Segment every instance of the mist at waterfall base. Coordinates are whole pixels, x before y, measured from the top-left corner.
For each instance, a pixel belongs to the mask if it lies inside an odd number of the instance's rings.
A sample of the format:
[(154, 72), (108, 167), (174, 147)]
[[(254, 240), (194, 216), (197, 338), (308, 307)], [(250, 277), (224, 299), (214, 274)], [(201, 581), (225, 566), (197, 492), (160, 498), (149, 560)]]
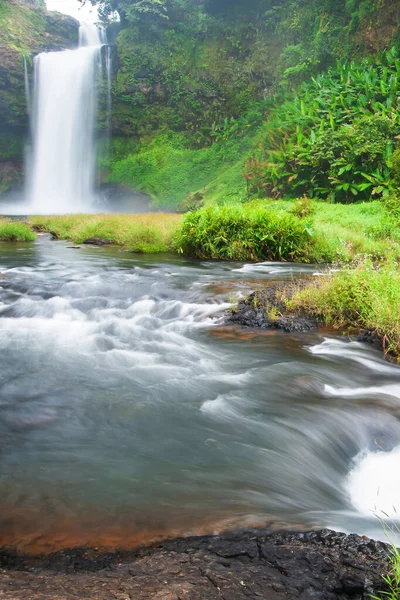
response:
[(0, 492), (3, 504), (0, 519), (0, 544), (38, 553), (74, 546), (131, 547), (165, 536), (218, 531), (230, 527), (273, 524), (277, 526), (326, 527), (383, 538), (378, 518), (385, 510), (395, 521), (400, 504), (398, 470), (400, 447), (400, 367), (384, 362), (380, 353), (367, 345), (327, 335), (243, 330), (223, 326), (222, 318), (235, 290), (254, 289), (255, 282), (288, 279), (313, 274), (313, 266), (281, 264), (200, 263), (177, 257), (132, 256), (113, 249), (93, 248), (69, 249), (70, 243), (41, 238), (29, 245), (1, 244), (0, 322)]
[[(75, 50), (41, 53), (33, 59), (33, 89), (31, 94), (26, 61), (24, 62), (25, 87), (31, 122), (31, 146), (26, 154), (24, 197), (19, 202), (0, 203), (0, 212), (4, 214), (58, 214), (84, 212), (108, 212), (107, 197), (95, 192), (97, 143), (95, 135), (99, 93), (101, 88), (106, 115), (106, 136), (110, 131), (111, 97), (111, 51), (107, 43), (105, 30), (86, 24), (81, 24), (79, 32), (79, 47)], [(143, 207), (143, 199), (138, 204)]]

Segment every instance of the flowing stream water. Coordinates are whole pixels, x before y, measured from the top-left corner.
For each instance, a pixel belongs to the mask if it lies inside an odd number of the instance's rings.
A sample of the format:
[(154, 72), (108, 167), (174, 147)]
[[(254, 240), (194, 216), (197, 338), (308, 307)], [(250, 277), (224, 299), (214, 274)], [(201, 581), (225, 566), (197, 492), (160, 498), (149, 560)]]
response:
[(271, 523), (293, 527), (327, 526), (382, 538), (379, 514), (384, 509), (396, 521), (400, 498), (397, 464), (400, 450), (400, 367), (386, 363), (372, 347), (328, 334), (293, 335), (241, 329), (223, 324), (223, 315), (234, 295), (271, 280), (291, 279), (314, 272), (310, 266), (279, 264), (200, 263), (174, 257), (142, 257), (109, 249), (69, 249), (70, 244), (42, 238), (32, 244), (0, 245), (0, 455), (0, 492), (2, 500), (0, 543), (35, 552), (79, 545), (125, 547), (169, 535), (218, 531), (229, 526)]

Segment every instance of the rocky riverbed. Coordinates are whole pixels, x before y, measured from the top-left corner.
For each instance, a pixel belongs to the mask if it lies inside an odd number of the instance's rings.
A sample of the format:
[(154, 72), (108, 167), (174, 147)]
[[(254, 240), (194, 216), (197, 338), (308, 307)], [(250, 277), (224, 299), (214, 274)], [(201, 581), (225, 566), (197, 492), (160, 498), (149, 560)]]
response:
[(300, 533), (253, 530), (210, 537), (187, 538), (169, 541), (131, 553), (117, 554), (102, 554), (97, 550), (64, 551), (42, 558), (30, 558), (3, 551), (0, 555), (0, 597), (9, 600), (70, 600), (80, 598), (88, 600), (210, 600), (219, 599), (230, 600), (253, 599), (278, 600), (299, 598), (305, 600), (365, 600), (383, 588), (382, 576), (388, 569), (388, 546), (357, 535), (347, 535), (327, 530)]

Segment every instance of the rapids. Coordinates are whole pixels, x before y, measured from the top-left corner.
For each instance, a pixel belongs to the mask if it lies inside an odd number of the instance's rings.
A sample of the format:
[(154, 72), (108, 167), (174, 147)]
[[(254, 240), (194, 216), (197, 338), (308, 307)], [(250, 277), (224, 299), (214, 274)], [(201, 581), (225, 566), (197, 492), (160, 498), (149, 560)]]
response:
[[(234, 297), (269, 279), (280, 280), (314, 272), (311, 266), (280, 264), (201, 263), (175, 257), (137, 256), (107, 248), (70, 249), (66, 242), (53, 242), (45, 237), (32, 244), (0, 244), (0, 348), (2, 369), (0, 375), (0, 491), (2, 500), (0, 545), (16, 546), (26, 551), (46, 551), (78, 545), (121, 547), (170, 535), (216, 531), (228, 526), (273, 523), (290, 526), (325, 526), (382, 538), (379, 516), (399, 500), (398, 477), (387, 477), (400, 453), (400, 368), (383, 361), (377, 351), (363, 344), (326, 334), (291, 335), (278, 332), (249, 331), (223, 325), (223, 316)], [(391, 519), (397, 520), (397, 512), (390, 510)]]

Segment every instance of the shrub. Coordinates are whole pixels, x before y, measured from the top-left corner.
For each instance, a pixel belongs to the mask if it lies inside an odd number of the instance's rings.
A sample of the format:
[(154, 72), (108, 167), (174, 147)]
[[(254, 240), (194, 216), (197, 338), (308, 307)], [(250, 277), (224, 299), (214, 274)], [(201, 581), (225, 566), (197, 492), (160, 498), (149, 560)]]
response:
[(332, 201), (350, 202), (388, 195), (393, 185), (400, 186), (400, 159), (394, 150), (398, 142), (400, 131), (399, 100), (400, 76), (400, 62), (397, 49), (393, 48), (380, 56), (350, 63), (337, 62), (336, 67), (304, 84), (297, 94), (286, 93), (280, 103), (275, 103), (263, 128), (260, 143), (246, 165), (245, 175), (250, 189), (254, 194), (278, 197), (303, 194)]
[(36, 239), (36, 235), (28, 224), (20, 222), (14, 222), (2, 219), (0, 221), (0, 241), (32, 241)]
[(291, 210), (293, 214), (300, 218), (304, 218), (313, 215), (316, 211), (316, 206), (314, 201), (313, 201), (304, 194), (303, 198), (296, 200)]
[(288, 213), (279, 213), (257, 203), (252, 203), (245, 205), (210, 206), (185, 215), (180, 233), (178, 237), (177, 244), (181, 252), (200, 258), (239, 260), (298, 260), (306, 257), (306, 247), (310, 240), (310, 235), (303, 221)]

